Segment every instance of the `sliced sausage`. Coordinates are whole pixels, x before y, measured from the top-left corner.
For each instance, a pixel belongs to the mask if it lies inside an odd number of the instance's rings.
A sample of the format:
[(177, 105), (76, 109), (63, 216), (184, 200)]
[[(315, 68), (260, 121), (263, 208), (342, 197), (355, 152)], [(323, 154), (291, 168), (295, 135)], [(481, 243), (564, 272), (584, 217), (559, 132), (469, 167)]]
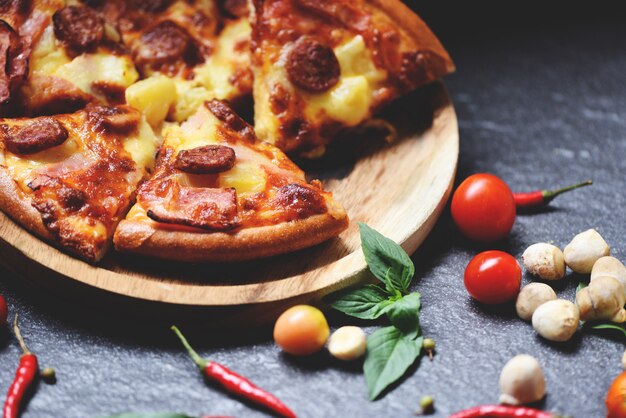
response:
[(317, 41), (306, 37), (301, 37), (293, 45), (287, 56), (286, 68), (288, 78), (294, 85), (307, 91), (317, 93), (326, 91), (338, 83), (340, 74), (340, 66), (332, 48)]
[(214, 116), (225, 124), (227, 127), (243, 136), (245, 138), (251, 141), (255, 141), (256, 137), (254, 130), (250, 125), (235, 112), (230, 107), (226, 102), (215, 99), (206, 102), (205, 104)]
[(172, 21), (167, 20), (162, 22), (150, 29), (141, 36), (138, 48), (136, 49), (135, 56), (136, 60), (141, 64), (161, 64), (174, 62), (183, 58), (189, 53), (193, 46), (191, 38), (185, 30)]
[(69, 135), (65, 127), (55, 119), (51, 117), (42, 117), (27, 121), (24, 125), (8, 127), (7, 125), (0, 125), (0, 131), (7, 149), (12, 153), (25, 155), (35, 153), (60, 145), (65, 142)]
[(229, 170), (233, 167), (236, 159), (235, 151), (230, 147), (218, 145), (208, 145), (199, 147), (189, 150), (184, 150), (178, 153), (174, 166), (177, 169), (184, 172), (194, 174), (214, 174)]
[(112, 107), (97, 105), (87, 107), (87, 111), (89, 119), (98, 130), (102, 130), (106, 132), (123, 133), (129, 133), (135, 130), (138, 126), (140, 118), (140, 113), (130, 107), (124, 106)]
[(57, 38), (79, 53), (93, 50), (99, 45), (104, 36), (104, 20), (93, 9), (83, 6), (68, 6), (59, 10), (53, 15), (54, 31)]

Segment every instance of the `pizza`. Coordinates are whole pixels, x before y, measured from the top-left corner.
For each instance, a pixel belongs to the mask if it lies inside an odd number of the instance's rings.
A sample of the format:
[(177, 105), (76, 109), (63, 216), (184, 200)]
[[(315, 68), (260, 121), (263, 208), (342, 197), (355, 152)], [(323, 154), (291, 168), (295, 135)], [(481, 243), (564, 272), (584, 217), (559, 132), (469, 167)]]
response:
[(91, 105), (75, 113), (27, 118), (0, 119), (0, 207), (11, 217), (39, 236), (56, 243), (66, 250), (90, 262), (99, 261), (106, 252), (118, 223), (125, 215), (133, 201), (136, 189), (153, 163), (153, 156), (160, 142), (140, 112), (125, 105), (115, 106)]
[(318, 157), (324, 153), (326, 145), (341, 131), (370, 120), (376, 112), (395, 99), (454, 70), (450, 57), (424, 22), (399, 0), (338, 0), (330, 2), (314, 0), (253, 0), (252, 41), (254, 81), (255, 126), (260, 139), (273, 143), (287, 153), (310, 157)]
[[(117, 251), (181, 261), (236, 261), (271, 256), (312, 246), (339, 235), (350, 224), (346, 212), (318, 180), (309, 181), (288, 155), (314, 157), (323, 154), (326, 145), (342, 131), (371, 122), (377, 111), (403, 94), (453, 71), (448, 55), (424, 23), (397, 0), (316, 2), (301, 0), (0, 0), (0, 209), (31, 232), (89, 263), (99, 262), (113, 244)], [(254, 124), (247, 123), (237, 112), (251, 114), (254, 103)]]
[(348, 227), (348, 218), (344, 209), (333, 201), (330, 193), (324, 191), (319, 181), (307, 182), (304, 173), (279, 150), (267, 143), (257, 141), (253, 128), (242, 119), (224, 102), (215, 100), (204, 103), (184, 124), (167, 128), (153, 176), (139, 188), (136, 204), (118, 228), (115, 237), (115, 245), (118, 250), (158, 256), (162, 258), (189, 261), (230, 261), (265, 257), (314, 245), (335, 236)]

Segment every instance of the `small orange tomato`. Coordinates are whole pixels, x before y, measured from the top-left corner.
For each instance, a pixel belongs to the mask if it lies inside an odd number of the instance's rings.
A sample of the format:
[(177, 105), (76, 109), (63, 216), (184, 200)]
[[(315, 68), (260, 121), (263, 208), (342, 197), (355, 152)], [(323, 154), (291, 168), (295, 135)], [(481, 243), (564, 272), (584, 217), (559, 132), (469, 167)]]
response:
[(626, 372), (622, 372), (613, 382), (609, 388), (605, 402), (607, 409), (607, 418), (626, 418)]
[(323, 313), (318, 309), (314, 307), (306, 305), (297, 305), (285, 311), (276, 321), (273, 334), (276, 344), (284, 351), (290, 354), (299, 356), (310, 355), (320, 350), (326, 342), (329, 336), (329, 326)]

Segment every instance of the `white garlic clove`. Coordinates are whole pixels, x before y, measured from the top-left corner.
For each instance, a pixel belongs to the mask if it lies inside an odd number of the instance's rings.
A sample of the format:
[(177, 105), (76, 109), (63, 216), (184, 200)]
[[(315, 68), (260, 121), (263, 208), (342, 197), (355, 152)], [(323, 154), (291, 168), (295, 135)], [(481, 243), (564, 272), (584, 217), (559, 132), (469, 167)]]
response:
[(591, 274), (592, 268), (596, 261), (602, 257), (610, 255), (610, 249), (607, 243), (595, 229), (590, 229), (575, 236), (569, 244), (564, 248), (564, 256), (566, 264), (575, 272), (581, 274)]
[(354, 326), (344, 326), (333, 332), (329, 339), (328, 348), (329, 351), (332, 356), (341, 360), (354, 360), (364, 355), (367, 345), (367, 340), (366, 335), (361, 328)]
[(501, 372), (500, 376), (499, 385), (501, 394), (500, 399), (501, 403), (513, 405), (525, 404), (541, 400), (545, 395), (546, 390), (545, 379), (541, 366), (535, 358), (529, 355), (523, 354), (514, 357), (505, 365)]
[(626, 321), (626, 310), (623, 309), (626, 302), (626, 292), (620, 281), (614, 277), (606, 276), (601, 276), (590, 282), (588, 286), (577, 293), (576, 298), (576, 302), (580, 311), (580, 318), (585, 321), (602, 320), (609, 320), (615, 322), (621, 323)]
[(544, 303), (558, 298), (554, 290), (549, 286), (547, 284), (534, 282), (536, 283), (531, 283), (523, 287), (518, 295), (515, 306), (518, 316), (525, 321), (530, 321), (535, 310)]
[(606, 256), (598, 259), (594, 264), (591, 273), (591, 281), (598, 277), (607, 276), (613, 277), (620, 281), (626, 290), (626, 266), (622, 263), (617, 258), (610, 256)]
[(580, 319), (578, 307), (568, 300), (560, 299), (556, 299), (545, 303), (538, 307), (533, 314), (532, 319), (532, 323), (533, 327), (542, 337), (551, 341), (568, 341), (574, 334), (579, 326)]
[(525, 268), (532, 274), (540, 277), (545, 280), (555, 280), (562, 279), (565, 275), (565, 262), (563, 252), (556, 246), (546, 243), (537, 243), (528, 247), (523, 254), (521, 260)]

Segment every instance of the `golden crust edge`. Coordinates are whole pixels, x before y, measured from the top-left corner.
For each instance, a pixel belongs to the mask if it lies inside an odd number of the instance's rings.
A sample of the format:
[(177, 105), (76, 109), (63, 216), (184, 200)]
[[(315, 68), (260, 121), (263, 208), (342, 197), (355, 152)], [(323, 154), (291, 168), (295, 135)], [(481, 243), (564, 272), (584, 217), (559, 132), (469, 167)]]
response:
[(40, 213), (32, 206), (30, 198), (25, 199), (14, 180), (11, 177), (6, 167), (0, 165), (0, 208), (9, 218), (37, 236), (53, 243), (54, 239), (43, 224)]
[(420, 40), (429, 39), (432, 43), (435, 52), (445, 60), (447, 72), (438, 76), (438, 78), (455, 71), (455, 66), (449, 54), (437, 37), (427, 24), (412, 10), (400, 0), (365, 0), (383, 12), (388, 16), (410, 35), (418, 46)]
[(311, 216), (305, 219), (287, 222), (273, 225), (243, 229), (232, 234), (223, 232), (206, 233), (158, 229), (146, 222), (131, 220), (125, 220), (120, 223), (114, 236), (115, 247), (119, 252), (134, 253), (174, 261), (205, 262), (245, 261), (287, 253), (317, 245), (338, 235), (348, 227), (349, 220), (344, 210)]

